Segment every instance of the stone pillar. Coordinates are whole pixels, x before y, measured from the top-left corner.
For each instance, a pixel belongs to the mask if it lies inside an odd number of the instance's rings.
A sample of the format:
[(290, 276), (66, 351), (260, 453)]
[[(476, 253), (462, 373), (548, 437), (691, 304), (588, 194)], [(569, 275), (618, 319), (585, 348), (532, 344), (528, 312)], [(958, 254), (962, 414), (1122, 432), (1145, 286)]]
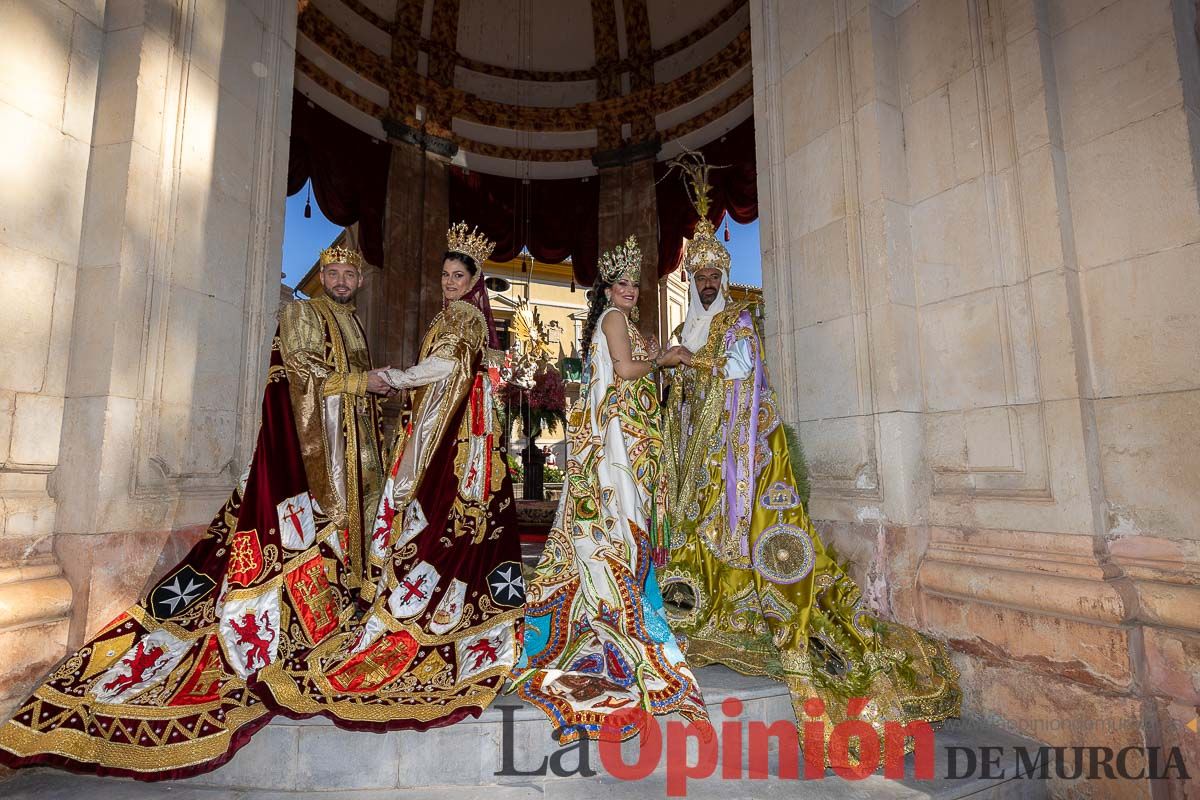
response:
[(626, 240), (631, 234), (636, 235), (643, 255), (638, 327), (646, 335), (659, 336), (659, 283), (657, 266), (658, 234), (657, 214), (654, 181), (654, 160), (647, 159), (620, 166), (602, 167), (599, 171), (600, 188), (599, 211), (599, 245), (601, 253)]
[(379, 320), (383, 348), (375, 357), (378, 363), (400, 368), (410, 367), (418, 360), (420, 344), (433, 318), (441, 310), (440, 259), (446, 248), (445, 234), (449, 226), (449, 180), (447, 162), (410, 143), (393, 141), (389, 173), (383, 273), (381, 277), (383, 305)]
[(14, 168), (1, 191), (0, 257), (22, 300), (18, 316), (0, 316), (8, 352), (0, 385), (6, 450), (0, 479), (4, 524), (0, 548), (0, 651), (20, 658), (20, 669), (0, 661), (5, 709), (42, 678), (46, 667), (137, 598), (155, 567), (172, 564), (202, 530), (243, 470), (252, 447), (267, 351), (278, 298), (295, 24), (294, 2), (170, 2), (64, 4), (46, 1), (4, 5), (0, 23), (16, 37), (5, 48), (0, 106), (5, 147)]
[(52, 493), (49, 479), (59, 462), (59, 438), (62, 422), (85, 190), (92, 137), (92, 120), (103, 37), (103, 3), (81, 4), (78, 10), (54, 0), (0, 5), (0, 26), (8, 40), (0, 55), (0, 144), (5, 178), (0, 184), (0, 271), (4, 276), (9, 298), (0, 314), (0, 718), (4, 718), (29, 687), (66, 653), (73, 595), (52, 548), (59, 500)]
[[(1200, 409), (1200, 285), (1192, 248), (1200, 246), (1200, 207), (1196, 179), (1200, 77), (1193, 2), (1148, 6), (1133, 0), (1086, 8), (1051, 2), (794, 3), (757, 0), (751, 4), (768, 347), (786, 418), (799, 424), (814, 480), (812, 511), (823, 533), (859, 564), (854, 573), (875, 610), (949, 639), (962, 672), (966, 713), (1005, 721), (1018, 731), (1060, 746), (1183, 746), (1188, 764), (1200, 761), (1195, 735), (1183, 729), (1200, 701), (1194, 681), (1200, 623), (1183, 610), (1200, 606), (1200, 552), (1195, 541), (1200, 512), (1197, 419)], [(1096, 796), (1149, 796), (1149, 784), (1088, 785)]]
[(816, 481), (811, 511), (842, 554), (859, 566), (856, 577), (878, 611), (915, 622), (911, 598), (902, 595), (915, 581), (916, 560), (902, 540), (921, 536), (928, 475), (922, 468), (921, 374), (916, 340), (918, 325), (911, 254), (903, 130), (895, 74), (894, 21), (872, 3), (847, 20), (847, 4), (829, 1), (804, 4), (753, 3), (755, 114), (758, 122), (759, 199), (768, 356), (786, 417), (797, 425)]

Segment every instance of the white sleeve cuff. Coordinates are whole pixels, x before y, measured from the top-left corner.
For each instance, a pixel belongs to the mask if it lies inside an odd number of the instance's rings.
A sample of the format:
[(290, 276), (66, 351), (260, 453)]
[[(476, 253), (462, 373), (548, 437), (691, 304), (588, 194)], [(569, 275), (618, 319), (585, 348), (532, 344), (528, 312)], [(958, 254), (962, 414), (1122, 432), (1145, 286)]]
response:
[(738, 339), (727, 353), (723, 377), (728, 380), (739, 380), (747, 378), (750, 374), (753, 368), (750, 352), (749, 342), (745, 339)]
[(407, 370), (389, 369), (381, 373), (384, 380), (392, 387), (396, 389), (409, 389), (437, 382), (446, 378), (453, 372), (455, 365), (454, 361), (438, 356), (429, 356)]

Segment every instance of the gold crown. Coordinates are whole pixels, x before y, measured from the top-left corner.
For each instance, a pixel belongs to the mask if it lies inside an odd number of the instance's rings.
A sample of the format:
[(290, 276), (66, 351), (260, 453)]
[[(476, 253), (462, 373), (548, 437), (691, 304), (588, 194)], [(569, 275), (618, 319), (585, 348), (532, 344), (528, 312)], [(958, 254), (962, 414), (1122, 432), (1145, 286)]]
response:
[(612, 284), (624, 278), (636, 283), (640, 282), (642, 255), (635, 235), (630, 235), (626, 242), (616, 246), (602, 255), (599, 262), (599, 274), (604, 282)]
[(364, 265), (364, 260), (362, 255), (358, 250), (341, 246), (334, 246), (321, 251), (319, 263), (322, 268), (330, 264), (346, 264), (355, 267), (361, 271)]
[(481, 269), (495, 248), (495, 244), (487, 239), (477, 228), (472, 228), (469, 233), (466, 222), (460, 222), (451, 226), (447, 232), (447, 249), (452, 252), (464, 254), (474, 260), (477, 267)]
[(731, 256), (728, 250), (716, 237), (714, 227), (708, 219), (702, 217), (696, 227), (695, 233), (687, 246), (684, 256), (684, 268), (690, 275), (703, 268), (715, 268), (728, 274), (731, 264)]

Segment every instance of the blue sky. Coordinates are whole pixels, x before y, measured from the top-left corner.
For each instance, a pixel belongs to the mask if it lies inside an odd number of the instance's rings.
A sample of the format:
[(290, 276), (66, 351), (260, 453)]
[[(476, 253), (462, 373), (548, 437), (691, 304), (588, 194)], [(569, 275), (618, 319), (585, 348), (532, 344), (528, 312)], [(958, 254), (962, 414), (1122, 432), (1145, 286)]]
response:
[[(342, 229), (325, 218), (314, 199), (311, 203), (312, 217), (307, 219), (302, 215), (308, 193), (307, 187), (297, 194), (287, 198), (283, 250), (283, 263), (284, 283), (293, 288), (312, 265), (320, 251), (336, 238)], [(759, 248), (759, 226), (756, 220), (746, 225), (730, 222), (730, 240), (727, 244), (732, 256), (732, 281), (761, 287), (761, 256)], [(724, 224), (717, 235), (723, 236)]]
[[(759, 238), (759, 224), (757, 219), (745, 225), (739, 225), (731, 220), (729, 223), (730, 241), (725, 243), (730, 252), (732, 260), (731, 277), (732, 282), (762, 287), (761, 266), (761, 254)], [(724, 225), (723, 223), (717, 235), (723, 237)]]
[(284, 283), (290, 287), (294, 287), (318, 258), (319, 252), (330, 244), (341, 232), (341, 227), (327, 220), (321, 212), (315, 199), (311, 200), (312, 218), (306, 219), (303, 214), (308, 191), (307, 185), (303, 190), (287, 198), (286, 203), (283, 251), (283, 265)]

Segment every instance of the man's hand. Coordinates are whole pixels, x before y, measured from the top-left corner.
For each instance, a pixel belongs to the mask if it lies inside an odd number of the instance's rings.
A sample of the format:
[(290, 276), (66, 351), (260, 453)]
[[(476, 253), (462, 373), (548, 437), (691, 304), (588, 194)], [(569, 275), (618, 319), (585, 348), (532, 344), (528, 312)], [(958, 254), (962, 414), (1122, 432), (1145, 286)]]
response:
[(674, 367), (681, 363), (690, 364), (692, 356), (691, 352), (679, 344), (670, 348), (658, 358), (658, 363), (664, 367)]
[(387, 397), (393, 396), (397, 390), (390, 386), (384, 379), (381, 373), (392, 368), (389, 366), (385, 366), (378, 369), (368, 372), (367, 387), (368, 392)]

